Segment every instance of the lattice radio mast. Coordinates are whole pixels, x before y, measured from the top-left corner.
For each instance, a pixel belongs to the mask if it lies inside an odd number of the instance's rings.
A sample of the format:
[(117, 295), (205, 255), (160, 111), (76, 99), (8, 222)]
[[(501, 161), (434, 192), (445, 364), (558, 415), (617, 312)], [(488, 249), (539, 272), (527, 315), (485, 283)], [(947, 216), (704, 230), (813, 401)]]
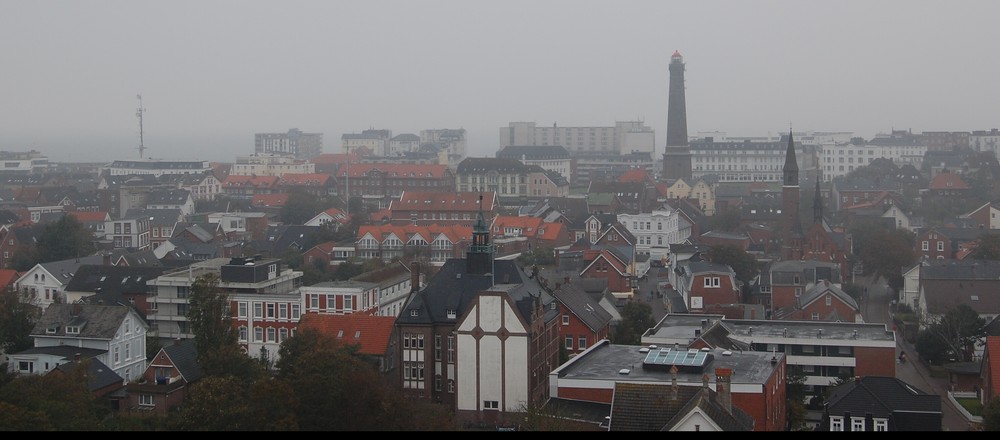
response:
[(139, 105), (136, 111), (136, 116), (138, 117), (139, 127), (140, 144), (137, 148), (140, 154), (140, 159), (143, 158), (143, 153), (146, 148), (144, 145), (143, 136), (143, 114), (145, 110), (142, 105), (142, 101), (141, 94), (136, 94), (137, 98), (139, 102)]

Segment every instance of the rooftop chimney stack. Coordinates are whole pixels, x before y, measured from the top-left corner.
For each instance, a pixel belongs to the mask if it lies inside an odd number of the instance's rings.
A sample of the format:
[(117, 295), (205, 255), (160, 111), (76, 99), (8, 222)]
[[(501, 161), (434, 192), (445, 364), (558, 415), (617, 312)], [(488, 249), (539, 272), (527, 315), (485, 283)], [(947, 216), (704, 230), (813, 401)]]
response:
[(411, 293), (419, 291), (420, 285), (420, 261), (413, 261), (411, 265)]
[(715, 368), (716, 380), (716, 394), (718, 403), (728, 412), (732, 414), (732, 399), (730, 387), (732, 373), (732, 369), (726, 368)]

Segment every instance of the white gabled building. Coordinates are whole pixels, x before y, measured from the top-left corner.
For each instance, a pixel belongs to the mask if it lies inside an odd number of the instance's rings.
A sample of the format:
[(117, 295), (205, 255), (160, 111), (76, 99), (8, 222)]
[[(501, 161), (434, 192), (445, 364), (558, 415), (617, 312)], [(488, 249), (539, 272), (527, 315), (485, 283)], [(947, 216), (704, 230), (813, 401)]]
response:
[(43, 312), (52, 304), (68, 302), (64, 290), (78, 268), (84, 264), (96, 265), (103, 264), (103, 256), (88, 256), (83, 257), (37, 264), (27, 271), (14, 282), (14, 286), (18, 291), (30, 293), (32, 300), (32, 304), (40, 308)]
[(105, 364), (127, 382), (140, 376), (146, 368), (146, 333), (148, 326), (132, 307), (122, 305), (52, 304), (45, 311), (36, 323), (30, 335), (34, 340), (34, 348), (9, 355), (9, 371), (24, 374), (45, 374), (60, 365), (79, 359), (96, 359)]
[[(679, 214), (675, 209), (667, 208), (646, 213), (632, 214), (618, 214), (617, 219), (636, 239), (635, 248), (636, 254), (650, 255), (651, 260), (667, 257), (669, 253), (669, 245), (680, 243), (687, 238), (682, 236), (680, 229)], [(658, 253), (662, 251), (662, 255)]]

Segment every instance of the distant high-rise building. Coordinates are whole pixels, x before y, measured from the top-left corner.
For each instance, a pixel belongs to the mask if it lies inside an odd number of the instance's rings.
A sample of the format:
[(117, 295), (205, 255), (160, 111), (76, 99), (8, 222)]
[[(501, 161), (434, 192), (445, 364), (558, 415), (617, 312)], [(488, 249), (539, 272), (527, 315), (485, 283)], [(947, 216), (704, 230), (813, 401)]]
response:
[(259, 133), (255, 134), (255, 153), (259, 155), (262, 154), (273, 154), (291, 156), (296, 159), (307, 160), (319, 156), (322, 152), (322, 133), (304, 133), (298, 129), (292, 128), (286, 133)]
[(684, 66), (683, 59), (679, 52), (675, 51), (672, 56), (669, 68), (669, 87), (667, 133), (667, 141), (663, 157), (663, 179), (684, 179), (689, 182), (692, 176), (690, 148), (688, 144), (684, 82)]
[(653, 153), (655, 146), (655, 135), (652, 129), (644, 125), (644, 121), (617, 121), (614, 126), (559, 126), (555, 123), (551, 126), (539, 126), (534, 122), (510, 122), (508, 126), (500, 128), (500, 148), (511, 146), (562, 146), (573, 156), (584, 154), (591, 155), (597, 154), (614, 155), (642, 152)]

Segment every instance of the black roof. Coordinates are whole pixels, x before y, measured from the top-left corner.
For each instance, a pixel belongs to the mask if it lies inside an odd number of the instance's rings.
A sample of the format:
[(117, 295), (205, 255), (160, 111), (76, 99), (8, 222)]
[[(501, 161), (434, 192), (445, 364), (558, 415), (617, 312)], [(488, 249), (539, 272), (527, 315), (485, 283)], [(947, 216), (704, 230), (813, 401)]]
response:
[(88, 388), (91, 392), (116, 384), (123, 385), (124, 381), (117, 373), (95, 357), (84, 360), (80, 362), (74, 361), (58, 365), (56, 369), (64, 373), (71, 374), (82, 362), (86, 367), (85, 376), (88, 382)]
[(895, 377), (865, 376), (831, 388), (827, 404), (827, 415), (842, 415), (846, 413), (861, 417), (869, 414), (877, 418), (891, 419), (895, 430), (941, 431), (942, 405), (941, 396), (927, 393)]

